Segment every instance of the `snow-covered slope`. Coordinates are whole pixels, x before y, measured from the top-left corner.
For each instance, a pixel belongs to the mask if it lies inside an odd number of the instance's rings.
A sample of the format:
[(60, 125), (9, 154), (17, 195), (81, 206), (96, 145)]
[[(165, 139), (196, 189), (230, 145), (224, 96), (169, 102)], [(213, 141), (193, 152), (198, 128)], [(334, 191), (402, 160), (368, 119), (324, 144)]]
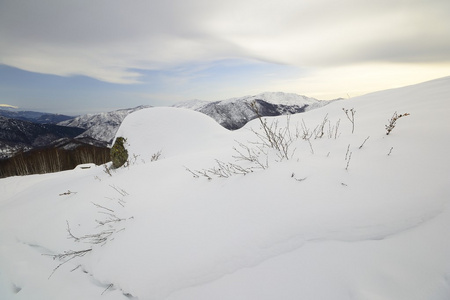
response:
[[(131, 162), (129, 166), (106, 173), (103, 166), (43, 175), (0, 179), (0, 299), (114, 299), (202, 300), (219, 299), (322, 299), (345, 300), (355, 299), (446, 300), (450, 298), (450, 161), (448, 157), (450, 129), (447, 118), (450, 112), (450, 77), (417, 85), (375, 93), (344, 101), (339, 101), (303, 114), (267, 118), (267, 125), (283, 137), (280, 151), (270, 147), (258, 120), (251, 121), (240, 130), (228, 131), (203, 114), (182, 108), (156, 108), (139, 110), (126, 117), (116, 135), (126, 137)], [(398, 119), (395, 127), (388, 136), (385, 127), (395, 112), (409, 115)], [(354, 132), (343, 108), (354, 113)]]
[(77, 137), (84, 138), (88, 137), (93, 139), (110, 143), (123, 120), (127, 115), (133, 112), (144, 108), (148, 108), (150, 106), (139, 106), (135, 108), (124, 109), (108, 112), (96, 114), (89, 114), (80, 116), (70, 120), (58, 123), (58, 124), (62, 126), (77, 127), (86, 129), (86, 131)]
[(174, 107), (179, 107), (192, 109), (203, 113), (211, 117), (224, 127), (233, 130), (241, 128), (249, 121), (257, 118), (257, 114), (254, 109), (250, 107), (250, 104), (255, 101), (259, 114), (263, 116), (273, 116), (293, 114), (307, 111), (324, 106), (334, 101), (323, 101), (308, 97), (292, 93), (274, 92), (267, 92), (256, 95), (240, 97), (220, 101), (210, 102), (197, 100), (187, 101), (174, 105)]

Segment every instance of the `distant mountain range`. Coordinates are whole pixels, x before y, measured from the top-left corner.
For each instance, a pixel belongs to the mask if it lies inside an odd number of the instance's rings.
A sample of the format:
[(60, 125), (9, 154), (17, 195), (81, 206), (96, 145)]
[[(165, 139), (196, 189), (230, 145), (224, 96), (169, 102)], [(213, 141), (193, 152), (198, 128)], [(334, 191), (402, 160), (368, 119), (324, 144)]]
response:
[[(184, 102), (174, 105), (176, 107), (192, 109), (203, 113), (211, 117), (224, 127), (231, 130), (235, 130), (240, 128), (259, 115), (264, 116), (274, 116), (301, 113), (306, 111), (324, 106), (339, 99), (328, 101), (323, 101), (308, 97), (291, 93), (273, 92), (267, 92), (251, 96), (247, 96), (219, 101), (211, 102), (195, 100)], [(253, 102), (255, 102), (258, 114), (254, 110), (250, 105)]]
[(7, 158), (20, 149), (26, 151), (36, 148), (47, 147), (56, 141), (64, 139), (72, 139), (86, 130), (75, 127), (65, 127), (52, 124), (41, 124), (17, 119), (7, 118), (0, 115), (0, 158)]
[(105, 142), (109, 144), (111, 143), (121, 123), (127, 115), (135, 111), (150, 107), (152, 106), (139, 106), (134, 108), (124, 109), (109, 112), (94, 114), (88, 114), (58, 123), (61, 126), (76, 127), (85, 129), (85, 131), (78, 136), (78, 138), (89, 138)]
[[(68, 149), (73, 149), (81, 145), (91, 145), (99, 147), (106, 147), (111, 146), (112, 141), (120, 125), (126, 116), (135, 111), (151, 107), (149, 106), (139, 106), (134, 108), (124, 109), (109, 112), (72, 117), (63, 115), (28, 111), (17, 111), (9, 109), (0, 109), (0, 159), (9, 157), (20, 149), (25, 151), (41, 147), (54, 147)], [(324, 106), (339, 99), (328, 101), (323, 101), (297, 94), (276, 92), (277, 93), (265, 93), (213, 102), (194, 100), (176, 104), (174, 107), (196, 110), (211, 117), (224, 127), (231, 130), (237, 130), (259, 115), (264, 116), (275, 116), (299, 113)], [(255, 102), (258, 114), (250, 106), (251, 102)]]
[[(33, 149), (49, 147), (69, 150), (85, 145), (90, 145), (98, 147), (108, 147), (123, 119), (130, 113), (149, 106), (141, 106), (136, 108), (124, 109), (106, 113), (92, 114), (75, 117), (71, 117), (60, 115), (26, 111), (15, 111), (0, 109), (0, 159), (4, 159), (10, 157), (19, 150), (28, 151)], [(10, 116), (5, 118), (4, 114)], [(64, 120), (61, 122), (56, 122), (59, 120)]]
[(20, 120), (27, 121), (40, 124), (56, 124), (63, 121), (69, 120), (74, 118), (73, 116), (69, 116), (60, 114), (56, 114), (40, 112), (28, 111), (19, 111), (6, 108), (0, 108), (0, 115), (7, 118)]

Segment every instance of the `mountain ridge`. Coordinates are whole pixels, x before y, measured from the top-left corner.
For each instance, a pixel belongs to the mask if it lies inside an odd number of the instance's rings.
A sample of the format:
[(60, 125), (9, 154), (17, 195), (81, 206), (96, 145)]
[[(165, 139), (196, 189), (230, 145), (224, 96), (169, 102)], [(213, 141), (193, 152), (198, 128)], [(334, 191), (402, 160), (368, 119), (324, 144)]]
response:
[[(28, 111), (16, 111), (9, 109), (0, 109), (0, 115), (4, 114), (6, 118), (43, 125), (47, 123), (68, 128), (76, 128), (77, 135), (63, 135), (34, 137), (41, 143), (34, 144), (28, 141), (25, 142), (18, 138), (22, 135), (20, 127), (29, 127), (29, 133), (36, 132), (33, 126), (10, 121), (8, 132), (10, 139), (3, 138), (0, 146), (1, 158), (7, 158), (20, 149), (27, 151), (37, 147), (45, 147), (43, 143), (48, 142), (47, 146), (52, 146), (57, 140), (62, 139), (58, 144), (64, 143), (75, 147), (81, 143), (86, 143), (101, 147), (110, 146), (116, 133), (125, 117), (133, 112), (152, 106), (143, 105), (132, 108), (128, 108), (105, 112), (71, 117), (63, 115)], [(339, 99), (327, 101), (292, 93), (274, 92), (266, 92), (258, 94), (232, 98), (216, 101), (190, 100), (173, 105), (174, 107), (190, 109), (204, 114), (210, 117), (226, 129), (235, 130), (240, 128), (258, 116), (274, 116), (300, 113), (326, 105)], [(251, 102), (255, 102), (257, 111), (250, 107)], [(17, 132), (12, 134), (14, 126)], [(62, 122), (56, 122), (62, 118)]]
[(69, 127), (52, 124), (43, 124), (0, 116), (0, 159), (9, 157), (19, 150), (23, 150), (26, 151), (34, 148), (38, 148), (48, 146), (58, 140), (66, 138), (72, 139), (86, 130), (75, 127)]
[[(230, 130), (235, 130), (241, 128), (248, 122), (260, 116), (274, 116), (300, 113), (327, 105), (335, 101), (341, 100), (341, 98), (332, 100), (320, 100), (310, 97), (293, 93), (275, 92), (265, 92), (260, 94), (237, 97), (212, 102), (197, 100), (186, 101), (173, 105), (175, 107), (191, 109), (201, 112), (211, 117), (224, 127)], [(252, 108), (250, 104), (255, 101), (256, 107)]]
[(115, 111), (106, 112), (94, 114), (88, 114), (79, 116), (73, 119), (58, 123), (59, 126), (79, 127), (86, 130), (77, 137), (79, 138), (91, 138), (108, 143), (109, 144), (111, 143), (117, 130), (124, 119), (129, 114), (140, 109), (152, 107), (146, 105), (142, 105), (132, 108), (115, 110)]
[(13, 109), (8, 108), (0, 107), (0, 116), (6, 117), (8, 118), (21, 120), (35, 123), (44, 124), (56, 124), (63, 121), (69, 120), (75, 117), (62, 114), (57, 114), (44, 112), (40, 112), (24, 110), (25, 111)]

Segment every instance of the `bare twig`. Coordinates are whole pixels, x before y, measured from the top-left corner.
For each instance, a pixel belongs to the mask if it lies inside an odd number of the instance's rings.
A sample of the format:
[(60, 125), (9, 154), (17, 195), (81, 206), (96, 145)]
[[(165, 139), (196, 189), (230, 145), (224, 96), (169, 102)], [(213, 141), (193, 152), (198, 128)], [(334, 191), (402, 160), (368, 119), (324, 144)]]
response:
[(396, 122), (399, 118), (411, 115), (409, 113), (405, 113), (403, 114), (397, 115), (397, 112), (395, 112), (389, 121), (388, 125), (385, 125), (386, 131), (386, 135), (389, 135), (391, 131), (395, 128), (396, 124)]
[(389, 157), (393, 149), (393, 147), (391, 147), (388, 154), (387, 154)]
[(346, 155), (345, 156), (345, 160), (347, 160), (349, 152), (350, 144), (349, 144), (347, 148)]
[[(240, 155), (232, 157), (236, 159), (236, 160), (241, 161), (248, 161), (254, 164), (258, 167), (264, 169), (268, 168), (267, 153), (264, 151), (259, 147), (257, 149), (251, 148), (250, 148), (242, 143), (238, 142), (237, 142), (240, 147), (244, 150), (245, 150), (244, 153), (240, 150), (235, 147), (232, 148)], [(263, 164), (260, 160), (260, 156), (262, 152), (266, 157), (266, 162), (264, 163)]]
[(295, 180), (300, 182), (306, 180), (307, 178), (308, 177), (300, 178), (296, 178), (294, 173), (292, 173), (291, 178), (295, 179)]
[(159, 150), (159, 151), (153, 154), (152, 153), (151, 160), (153, 162), (159, 160), (160, 157), (162, 153), (162, 150)]
[(369, 135), (359, 147), (359, 149), (361, 149), (369, 138), (371, 137)]
[(107, 288), (100, 294), (102, 295), (109, 289), (114, 286), (113, 285), (112, 283), (108, 285)]
[(81, 267), (80, 263), (79, 265), (75, 267), (75, 268), (70, 271), (71, 272), (75, 271), (76, 270)]
[(339, 119), (336, 124), (335, 129), (335, 131), (334, 138), (337, 139), (339, 126), (340, 124), (340, 119)]
[(77, 257), (81, 257), (85, 255), (89, 252), (92, 251), (92, 248), (87, 249), (75, 251), (71, 250), (62, 252), (64, 253), (58, 254), (41, 254), (46, 256), (50, 256), (55, 260), (63, 260), (63, 262), (57, 265), (49, 276), (48, 279), (50, 279), (55, 272), (63, 265), (75, 258)]
[(68, 191), (60, 194), (58, 195), (60, 196), (74, 194), (78, 193), (77, 192), (73, 192), (69, 190)]
[(199, 175), (195, 172), (186, 167), (183, 167), (187, 170), (186, 171), (190, 172), (193, 176), (195, 178), (199, 178)]
[[(84, 242), (92, 245), (101, 244), (102, 247), (106, 242), (114, 239), (113, 235), (118, 232), (124, 230), (124, 228), (117, 230), (117, 226), (112, 225), (116, 223), (127, 220), (126, 219), (117, 217), (114, 210), (96, 203), (91, 202), (95, 207), (102, 209), (98, 213), (108, 216), (103, 220), (95, 220), (99, 225), (96, 227), (101, 227), (103, 230), (93, 233), (80, 236), (75, 235), (72, 231), (69, 223), (66, 219), (68, 238), (77, 242)], [(92, 246), (82, 250), (68, 250), (58, 254), (44, 254), (42, 255), (50, 256), (55, 260), (63, 261), (55, 267), (49, 277), (50, 278), (61, 266), (78, 257), (81, 257), (92, 251)], [(114, 186), (110, 186), (113, 188), (124, 197), (129, 194), (123, 190)], [(123, 206), (123, 200), (119, 199), (119, 204)], [(80, 265), (79, 265), (71, 271), (76, 270)], [(127, 219), (133, 218), (131, 217)]]
[(324, 130), (325, 126), (328, 121), (328, 114), (326, 114), (321, 124), (318, 125), (314, 131), (315, 133), (315, 139), (320, 138), (322, 138), (324, 134)]
[(290, 130), (290, 124), (289, 126), (290, 118), (288, 115), (287, 117), (287, 123), (286, 127), (282, 128), (278, 128), (278, 123), (275, 119), (270, 125), (267, 124), (267, 120), (263, 120), (261, 114), (260, 114), (255, 101), (254, 101), (249, 104), (249, 106), (255, 113), (260, 122), (261, 127), (264, 131), (264, 135), (252, 129), (252, 131), (258, 138), (260, 140), (259, 143), (263, 146), (277, 150), (278, 155), (280, 159), (290, 159), (294, 153), (291, 154), (289, 148), (293, 141)]
[(308, 141), (310, 148), (312, 154), (314, 154), (314, 150), (311, 142), (309, 138), (307, 141)]
[(355, 117), (356, 109), (355, 111), (352, 107), (349, 111), (349, 109), (342, 108), (342, 109), (351, 123), (352, 123), (352, 134), (354, 133), (355, 121)]
[(111, 169), (109, 168), (108, 167), (105, 163), (104, 166), (104, 170), (103, 171), (110, 176), (112, 176)]
[(302, 118), (302, 125), (301, 123), (302, 131), (302, 139), (307, 140), (309, 140), (311, 137), (313, 133), (314, 132), (310, 132), (310, 131), (307, 127), (304, 120)]
[(92, 204), (99, 208), (104, 209), (109, 211), (114, 212), (114, 210), (110, 209), (95, 203), (91, 201)]
[(125, 190), (115, 186), (116, 185), (110, 185), (110, 187), (114, 189), (116, 191), (122, 196), (126, 196), (129, 195)]
[(348, 170), (350, 161), (351, 160), (352, 152), (350, 152), (347, 162), (346, 168), (344, 169)]

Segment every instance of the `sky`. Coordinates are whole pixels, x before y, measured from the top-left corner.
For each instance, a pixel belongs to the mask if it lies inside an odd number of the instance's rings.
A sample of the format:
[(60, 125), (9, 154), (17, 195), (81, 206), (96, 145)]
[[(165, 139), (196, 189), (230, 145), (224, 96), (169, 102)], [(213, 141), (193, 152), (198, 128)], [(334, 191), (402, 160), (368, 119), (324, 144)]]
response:
[(49, 0), (31, 1), (0, 0), (0, 104), (15, 106), (24, 109), (71, 114), (106, 111), (142, 105), (164, 106), (192, 99), (219, 100), (271, 91), (291, 92), (321, 99), (348, 98), (375, 91), (413, 84), (450, 75), (450, 0), (274, 0), (174, 0), (170, 1), (150, 0), (76, 0), (71, 1)]

